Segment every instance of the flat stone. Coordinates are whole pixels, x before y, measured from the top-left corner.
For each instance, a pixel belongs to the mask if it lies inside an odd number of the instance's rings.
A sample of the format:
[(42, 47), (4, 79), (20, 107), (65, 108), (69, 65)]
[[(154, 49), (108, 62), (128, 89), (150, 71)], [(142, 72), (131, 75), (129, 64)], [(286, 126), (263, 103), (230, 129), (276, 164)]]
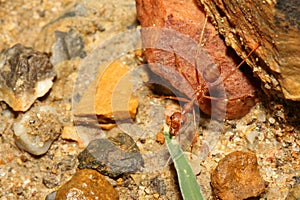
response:
[(239, 200), (246, 199), (252, 197), (256, 197), (263, 193), (266, 185), (259, 173), (258, 165), (256, 155), (250, 152), (243, 152), (237, 151), (229, 154), (224, 157), (218, 164), (218, 165), (211, 175), (211, 182), (213, 189), (214, 194), (223, 200)]
[(76, 172), (73, 177), (69, 181), (59, 188), (56, 194), (56, 200), (61, 200), (84, 199), (89, 199), (110, 200), (115, 200), (119, 199), (118, 191), (114, 189), (112, 185), (98, 172), (94, 170), (87, 169), (83, 169)]
[[(118, 120), (124, 120), (134, 118), (136, 114), (138, 105), (138, 98), (133, 95), (133, 87), (132, 78), (129, 72), (130, 72), (127, 65), (117, 61), (115, 61), (102, 70), (97, 77), (90, 86), (80, 101), (75, 109), (74, 114), (77, 116), (96, 116), (100, 124), (110, 124)], [(114, 126), (106, 126), (102, 126), (107, 129)]]
[(85, 150), (79, 154), (78, 158), (79, 162), (79, 169), (87, 168), (94, 169), (105, 175), (106, 175), (112, 178), (115, 178), (121, 175), (133, 173), (139, 170), (143, 166), (144, 162), (142, 157), (134, 141), (131, 137), (124, 133), (119, 133), (116, 137), (108, 139), (98, 139), (91, 141)]
[(76, 127), (72, 126), (64, 126), (62, 132), (61, 138), (66, 140), (70, 140), (78, 142), (79, 144), (81, 143), (79, 134), (78, 133)]

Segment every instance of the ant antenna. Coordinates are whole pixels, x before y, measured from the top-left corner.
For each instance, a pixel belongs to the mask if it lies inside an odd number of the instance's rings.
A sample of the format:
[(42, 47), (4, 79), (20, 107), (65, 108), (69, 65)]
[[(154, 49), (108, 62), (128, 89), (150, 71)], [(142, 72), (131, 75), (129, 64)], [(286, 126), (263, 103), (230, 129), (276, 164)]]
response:
[(208, 17), (207, 13), (206, 15), (205, 13), (205, 19), (203, 27), (201, 33), (199, 41), (199, 45), (204, 46), (204, 44), (201, 44), (203, 39), (204, 33), (205, 28), (207, 23)]

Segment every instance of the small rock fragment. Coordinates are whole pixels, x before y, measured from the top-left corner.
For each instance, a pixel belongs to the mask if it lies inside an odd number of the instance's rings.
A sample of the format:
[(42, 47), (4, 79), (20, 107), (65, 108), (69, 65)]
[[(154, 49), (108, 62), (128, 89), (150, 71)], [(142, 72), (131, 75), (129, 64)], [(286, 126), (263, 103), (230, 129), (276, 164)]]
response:
[(79, 143), (81, 142), (80, 139), (80, 138), (77, 132), (76, 127), (72, 126), (65, 126), (62, 131), (61, 139), (62, 137), (62, 139), (75, 141)]
[(164, 180), (160, 180), (157, 175), (155, 178), (151, 180), (151, 185), (155, 191), (156, 192), (160, 195), (165, 195), (166, 193), (166, 184)]
[(164, 134), (160, 132), (156, 134), (156, 141), (160, 144), (164, 144), (165, 141)]
[(44, 176), (43, 179), (43, 184), (48, 188), (53, 188), (59, 186), (61, 183), (59, 177), (53, 174), (48, 174)]
[(221, 160), (216, 168), (213, 172), (211, 176), (211, 182), (213, 189), (214, 194), (223, 200), (239, 200), (246, 199), (252, 197), (256, 197), (263, 193), (265, 189), (265, 182), (262, 178), (259, 173), (258, 165), (256, 155), (250, 152), (243, 152), (237, 151), (227, 155), (226, 157)]
[(253, 144), (257, 138), (259, 134), (259, 132), (255, 130), (251, 131), (246, 134), (246, 138), (247, 140), (250, 144)]
[(61, 200), (84, 199), (89, 199), (110, 200), (115, 200), (119, 199), (118, 193), (108, 181), (99, 173), (94, 170), (87, 169), (83, 169), (75, 173), (71, 180), (58, 189), (55, 200)]
[(55, 31), (56, 41), (53, 48), (53, 55), (51, 59), (51, 60), (54, 66), (55, 65), (65, 60), (70, 60), (71, 58), (78, 57), (83, 58), (86, 56), (86, 52), (84, 50), (84, 43), (83, 39), (74, 29), (70, 29), (67, 33), (65, 32), (59, 31)]
[(62, 125), (54, 108), (46, 105), (47, 106), (34, 107), (30, 110), (24, 114), (14, 123), (13, 128), (15, 141), (18, 147), (34, 155), (41, 155), (47, 152), (50, 146), (55, 139), (57, 139), (61, 132)]
[(54, 191), (52, 192), (46, 196), (45, 200), (55, 200), (56, 195), (57, 191)]
[(79, 165), (79, 169), (87, 168), (94, 169), (105, 175), (106, 175), (112, 178), (115, 178), (123, 174), (134, 173), (142, 167), (144, 162), (142, 157), (139, 152), (138, 148), (131, 137), (124, 133), (120, 133), (113, 141), (106, 139), (99, 139), (91, 141), (87, 148), (82, 152), (78, 155)]
[(27, 111), (37, 98), (45, 95), (53, 85), (52, 81), (56, 75), (56, 74), (47, 54), (36, 51), (31, 48), (22, 46), (21, 44), (17, 44), (12, 47), (8, 49), (4, 49), (0, 54), (0, 99), (6, 102), (13, 110), (18, 111)]

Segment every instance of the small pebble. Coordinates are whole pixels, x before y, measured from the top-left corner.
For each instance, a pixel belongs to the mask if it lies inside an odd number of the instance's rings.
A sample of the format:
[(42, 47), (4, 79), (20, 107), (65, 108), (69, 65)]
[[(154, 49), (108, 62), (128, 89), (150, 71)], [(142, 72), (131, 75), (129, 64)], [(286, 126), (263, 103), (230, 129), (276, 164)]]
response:
[(155, 178), (151, 180), (151, 185), (154, 190), (156, 193), (153, 195), (157, 194), (158, 196), (161, 195), (165, 195), (166, 193), (166, 184), (164, 180), (160, 180), (157, 175)]
[(219, 161), (218, 165), (211, 175), (211, 183), (214, 192), (216, 196), (223, 200), (235, 200), (246, 199), (252, 197), (256, 197), (263, 193), (266, 185), (259, 173), (258, 165), (256, 155), (250, 152), (245, 152), (237, 151), (231, 153), (227, 155), (220, 161)]
[(6, 102), (13, 110), (18, 111), (26, 111), (30, 108), (37, 98), (44, 96), (50, 89), (53, 84), (53, 80), (56, 75), (56, 73), (49, 59), (49, 55), (40, 52), (33, 49), (29, 47), (25, 47), (21, 44), (17, 44), (10, 48), (0, 51), (0, 99)]
[(272, 117), (271, 117), (267, 120), (272, 124), (276, 123), (275, 122), (275, 119)]
[(156, 134), (156, 141), (160, 144), (164, 144), (165, 141), (164, 134), (160, 132)]
[(15, 122), (13, 126), (14, 136), (16, 144), (19, 148), (28, 152), (34, 155), (41, 155), (46, 153), (50, 147), (54, 140), (58, 138), (61, 132), (62, 125), (58, 117), (58, 115), (54, 108), (46, 105), (47, 106), (34, 107), (23, 115)]
[(266, 120), (266, 116), (264, 112), (260, 112), (257, 117), (258, 121), (261, 122), (265, 122)]
[(251, 131), (246, 134), (246, 138), (249, 143), (252, 144), (253, 144), (257, 137), (259, 133), (258, 132), (254, 130), (255, 131)]

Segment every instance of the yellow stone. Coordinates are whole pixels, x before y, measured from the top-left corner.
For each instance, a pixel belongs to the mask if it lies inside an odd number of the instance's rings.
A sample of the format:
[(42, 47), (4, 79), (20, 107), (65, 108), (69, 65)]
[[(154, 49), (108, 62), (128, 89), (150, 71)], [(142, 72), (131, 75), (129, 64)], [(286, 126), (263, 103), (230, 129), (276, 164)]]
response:
[(77, 132), (76, 127), (72, 126), (65, 126), (62, 131), (62, 136), (61, 134), (62, 139), (76, 141), (78, 142), (80, 139), (80, 138)]
[(138, 98), (133, 95), (133, 88), (132, 77), (126, 64), (117, 61), (113, 62), (103, 70), (99, 72), (96, 79), (93, 81), (75, 109), (74, 114), (78, 116), (88, 116), (97, 115), (98, 121), (103, 124), (107, 123), (111, 123), (112, 121), (123, 120), (135, 117), (137, 111), (138, 103)]

